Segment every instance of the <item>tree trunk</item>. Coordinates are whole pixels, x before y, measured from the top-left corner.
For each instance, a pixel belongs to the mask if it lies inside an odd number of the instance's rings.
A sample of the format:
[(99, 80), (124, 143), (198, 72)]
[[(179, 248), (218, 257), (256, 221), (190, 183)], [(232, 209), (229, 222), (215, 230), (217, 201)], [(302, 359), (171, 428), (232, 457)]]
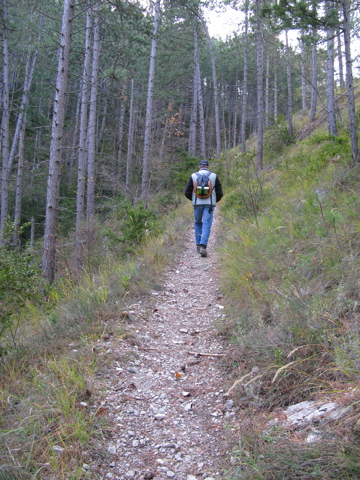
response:
[(264, 72), (263, 57), (264, 53), (262, 19), (260, 18), (261, 0), (256, 0), (256, 24), (257, 32), (256, 30), (257, 42), (257, 133), (258, 137), (257, 146), (257, 170), (260, 171), (263, 167), (263, 144), (264, 122), (263, 89), (263, 76)]
[(266, 58), (266, 68), (265, 87), (265, 127), (267, 128), (269, 125), (269, 76), (270, 62), (269, 55), (267, 55)]
[(87, 174), (87, 194), (86, 217), (88, 225), (90, 224), (95, 212), (95, 164), (97, 144), (96, 132), (97, 116), (97, 105), (98, 85), (100, 54), (101, 45), (100, 40), (100, 20), (97, 7), (94, 7), (94, 26), (93, 47), (92, 60), (91, 83), (88, 127), (87, 134), (88, 157)]
[(9, 52), (8, 47), (8, 23), (7, 0), (2, 0), (3, 13), (2, 17), (3, 37), (3, 68), (2, 91), (2, 111), (1, 134), (2, 171), (1, 213), (0, 224), (0, 245), (3, 245), (5, 240), (3, 236), (8, 212), (8, 192), (10, 171), (9, 166), (9, 131), (10, 111), (9, 100), (10, 78)]
[(301, 65), (301, 82), (302, 102), (302, 109), (306, 111), (307, 105), (307, 91), (306, 84), (306, 67), (305, 69), (306, 64), (305, 43), (302, 39), (300, 40), (301, 44), (301, 56), (302, 60)]
[(160, 4), (161, 0), (156, 0), (152, 39), (149, 72), (146, 112), (145, 125), (144, 140), (143, 163), (143, 168), (141, 190), (141, 197), (144, 201), (148, 197), (149, 191), (150, 156), (151, 140), (152, 112), (152, 108), (155, 76), (155, 65), (157, 45), (157, 37), (160, 12)]
[(233, 118), (233, 148), (235, 148), (237, 143), (236, 144), (237, 125), (238, 105), (238, 77), (236, 74), (235, 89), (234, 107)]
[[(327, 93), (327, 102), (328, 124), (329, 135), (337, 136), (336, 113), (335, 101), (334, 84), (334, 30), (330, 25), (327, 29)], [(333, 7), (333, 3), (329, 1), (326, 4), (327, 13), (329, 13)]]
[(13, 242), (16, 247), (20, 246), (19, 245), (19, 233), (21, 217), (22, 188), (23, 169), (24, 161), (24, 154), (25, 132), (25, 122), (22, 122), (22, 128), (20, 133), (19, 142), (19, 146), (18, 165), (16, 183), (15, 208), (14, 217), (14, 225)]
[(311, 78), (310, 109), (310, 120), (312, 123), (315, 119), (317, 108), (317, 85), (318, 69), (317, 46), (317, 31), (314, 27), (312, 35), (314, 39), (312, 45), (311, 71)]
[(125, 103), (124, 98), (121, 98), (120, 104), (119, 125), (118, 133), (117, 146), (117, 163), (116, 174), (119, 175), (122, 173), (121, 170), (122, 149), (124, 134), (124, 130), (125, 108)]
[(196, 81), (197, 97), (197, 101), (199, 117), (199, 132), (200, 148), (201, 156), (204, 160), (206, 158), (205, 141), (205, 127), (204, 112), (202, 91), (200, 67), (198, 55), (198, 50), (197, 33), (195, 30), (196, 39), (195, 60), (196, 66), (195, 71), (196, 69), (196, 76), (195, 74)]
[(292, 88), (291, 69), (291, 65), (290, 48), (288, 40), (288, 32), (286, 29), (285, 34), (286, 41), (287, 75), (287, 95), (288, 93), (287, 110), (288, 132), (289, 138), (291, 138), (293, 133), (292, 116)]
[(194, 29), (194, 59), (193, 82), (193, 88), (192, 105), (190, 117), (189, 142), (188, 151), (189, 155), (194, 157), (196, 154), (196, 144), (197, 122), (198, 100), (197, 70), (197, 37), (196, 26)]
[(73, 8), (74, 0), (64, 0), (64, 5), (62, 21), (62, 27), (58, 60), (58, 68), (54, 100), (50, 151), (49, 172), (47, 185), (46, 206), (45, 227), (42, 260), (42, 267), (44, 275), (51, 284), (54, 280), (55, 272), (57, 215), (59, 198), (60, 179), (61, 169), (61, 154), (63, 135), (65, 114), (66, 92), (68, 79), (69, 57), (71, 37), (71, 31), (73, 16)]
[(342, 91), (345, 87), (344, 75), (343, 68), (343, 61), (341, 43), (341, 36), (340, 32), (338, 32), (337, 37), (338, 45), (337, 43), (338, 58), (339, 78), (339, 82), (340, 88)]
[(202, 24), (208, 40), (211, 61), (214, 95), (215, 122), (216, 146), (216, 156), (220, 158), (221, 147), (220, 126), (219, 103), (219, 99), (218, 90), (216, 69), (215, 62), (215, 55), (213, 49), (212, 41), (209, 33), (207, 25), (204, 19), (201, 17)]
[(278, 121), (278, 85), (277, 70), (277, 66), (275, 62), (274, 69), (274, 122), (277, 123)]
[(129, 188), (132, 168), (132, 161), (134, 142), (134, 138), (135, 116), (134, 109), (135, 97), (134, 78), (131, 79), (130, 107), (129, 120), (128, 143), (127, 155), (126, 170), (126, 185), (127, 189)]
[(243, 62), (244, 74), (243, 80), (242, 99), (242, 104), (241, 127), (241, 137), (240, 141), (241, 145), (241, 151), (244, 152), (246, 151), (246, 133), (247, 111), (248, 83), (248, 3), (246, 2), (245, 16), (244, 25), (244, 58)]
[(81, 240), (80, 231), (82, 223), (84, 220), (85, 194), (85, 190), (87, 166), (87, 125), (89, 102), (89, 91), (90, 87), (89, 83), (91, 54), (91, 38), (92, 16), (92, 11), (90, 2), (88, 2), (88, 7), (86, 15), (86, 26), (85, 49), (83, 71), (81, 82), (80, 103), (80, 114), (79, 137), (77, 186), (76, 203), (76, 213), (75, 236), (75, 262), (77, 267), (79, 267), (81, 252)]
[(205, 159), (206, 157), (206, 152), (205, 129), (205, 123), (204, 112), (202, 92), (201, 75), (199, 62), (196, 70), (198, 70), (197, 74), (198, 86), (198, 98), (199, 120), (199, 131), (200, 149), (201, 157)]
[(350, 42), (350, 15), (349, 0), (342, 0), (343, 17), (344, 39), (346, 66), (346, 80), (348, 95), (348, 101), (349, 123), (352, 154), (353, 161), (355, 162), (359, 161), (358, 132), (357, 134), (356, 118), (355, 103), (353, 81), (352, 66)]

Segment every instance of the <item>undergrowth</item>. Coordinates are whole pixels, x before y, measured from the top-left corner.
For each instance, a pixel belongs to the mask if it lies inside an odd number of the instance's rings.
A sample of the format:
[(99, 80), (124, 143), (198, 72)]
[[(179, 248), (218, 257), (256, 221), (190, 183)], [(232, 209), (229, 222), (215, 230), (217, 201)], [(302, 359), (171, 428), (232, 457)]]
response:
[[(228, 477), (234, 479), (262, 479), (359, 478), (359, 398), (358, 381), (360, 377), (360, 311), (359, 276), (360, 266), (359, 213), (360, 166), (351, 164), (349, 141), (344, 132), (334, 139), (321, 132), (282, 152), (282, 157), (276, 157), (260, 175), (254, 168), (250, 177), (249, 155), (233, 154), (233, 170), (239, 177), (238, 185), (227, 198), (222, 210), (223, 222), (221, 245), (222, 269), (222, 285), (230, 305), (231, 321), (219, 326), (220, 333), (230, 339), (232, 346), (225, 366), (237, 380), (231, 388), (233, 398), (248, 415), (249, 420), (242, 422), (233, 440), (234, 445), (239, 441), (241, 446), (234, 446), (235, 468)], [(307, 400), (316, 400), (332, 398), (350, 406), (347, 427), (341, 430), (337, 421), (317, 426), (323, 433), (320, 441), (308, 444), (300, 431), (296, 436), (280, 429), (269, 436), (269, 423), (276, 415), (277, 410)]]
[[(80, 277), (69, 260), (71, 255), (60, 257), (58, 267), (63, 275), (48, 292), (45, 304), (28, 306), (27, 318), (18, 334), (15, 347), (11, 335), (3, 338), (4, 352), (8, 341), (11, 346), (0, 360), (0, 479), (34, 480), (39, 478), (72, 480), (98, 478), (95, 471), (86, 468), (87, 464), (108, 455), (103, 450), (102, 443), (112, 425), (107, 421), (106, 410), (100, 405), (98, 387), (109, 360), (103, 340), (112, 336), (117, 342), (125, 338), (133, 342), (136, 320), (129, 312), (129, 307), (150, 290), (158, 288), (162, 273), (183, 241), (182, 231), (188, 223), (190, 212), (182, 206), (163, 217), (163, 228), (159, 228), (156, 235), (148, 235), (144, 241), (134, 240), (136, 255), (119, 256), (117, 248), (104, 250), (100, 226), (94, 224), (91, 235), (94, 248), (88, 260), (83, 263), (83, 272)], [(133, 226), (139, 225), (143, 220), (138, 218)]]

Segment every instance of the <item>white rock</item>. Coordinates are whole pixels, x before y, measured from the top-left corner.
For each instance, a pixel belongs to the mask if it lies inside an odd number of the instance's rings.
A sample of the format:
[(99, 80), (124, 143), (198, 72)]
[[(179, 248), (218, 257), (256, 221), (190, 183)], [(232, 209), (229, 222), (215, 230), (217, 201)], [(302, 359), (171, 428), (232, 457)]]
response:
[(169, 470), (167, 472), (167, 476), (168, 478), (172, 478), (175, 477), (175, 473)]
[(298, 404), (288, 407), (285, 411), (288, 421), (292, 424), (303, 424), (312, 422), (314, 420), (324, 417), (332, 420), (337, 419), (345, 413), (348, 409), (343, 407), (339, 407), (335, 402), (331, 402), (320, 404), (313, 401), (305, 401)]
[(155, 420), (156, 420), (160, 421), (166, 418), (166, 414), (157, 414), (154, 416)]
[(192, 402), (190, 402), (184, 405), (184, 410), (186, 411), (190, 411), (192, 408)]
[(56, 453), (60, 453), (64, 451), (64, 448), (60, 446), (56, 445), (55, 444), (52, 448), (52, 450)]
[(112, 446), (108, 447), (108, 452), (111, 454), (116, 454), (117, 452), (117, 450), (115, 446)]
[(306, 443), (311, 443), (322, 440), (323, 437), (322, 436), (320, 432), (316, 431), (312, 431), (307, 437), (306, 439)]

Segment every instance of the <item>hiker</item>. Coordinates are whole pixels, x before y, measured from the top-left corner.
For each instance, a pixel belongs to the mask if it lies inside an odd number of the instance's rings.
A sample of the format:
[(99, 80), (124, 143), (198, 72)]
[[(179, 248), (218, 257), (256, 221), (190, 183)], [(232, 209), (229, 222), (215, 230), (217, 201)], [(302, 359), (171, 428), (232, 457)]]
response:
[(202, 160), (199, 165), (199, 171), (192, 174), (189, 179), (185, 188), (184, 194), (187, 199), (191, 200), (194, 207), (194, 219), (195, 239), (197, 252), (203, 257), (207, 257), (207, 248), (213, 217), (215, 205), (223, 196), (221, 183), (217, 175), (209, 170), (209, 164), (207, 160)]

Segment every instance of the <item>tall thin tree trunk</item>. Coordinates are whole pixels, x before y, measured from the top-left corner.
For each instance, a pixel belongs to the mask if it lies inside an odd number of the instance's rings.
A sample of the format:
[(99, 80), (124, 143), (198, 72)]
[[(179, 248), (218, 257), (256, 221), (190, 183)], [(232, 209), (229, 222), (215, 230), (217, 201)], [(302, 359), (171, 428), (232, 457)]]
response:
[(8, 192), (10, 171), (9, 166), (9, 132), (10, 110), (9, 100), (10, 82), (9, 49), (8, 51), (8, 21), (7, 0), (2, 0), (2, 10), (3, 46), (2, 50), (3, 54), (3, 68), (2, 91), (2, 111), (1, 134), (2, 171), (1, 211), (0, 224), (0, 245), (3, 245), (5, 240), (3, 236), (8, 212)]
[(314, 39), (312, 45), (311, 68), (311, 83), (310, 106), (310, 120), (312, 123), (315, 119), (317, 108), (317, 83), (318, 69), (317, 46), (317, 31), (314, 27), (312, 35)]
[(264, 66), (263, 63), (264, 50), (262, 21), (260, 17), (261, 0), (256, 0), (256, 24), (257, 32), (256, 30), (257, 42), (257, 133), (258, 137), (257, 146), (257, 171), (262, 170), (263, 166), (263, 138), (264, 128), (263, 83)]
[(199, 131), (200, 149), (201, 157), (205, 159), (206, 157), (206, 151), (205, 128), (205, 123), (204, 112), (202, 92), (201, 76), (200, 71), (200, 66), (198, 62), (198, 70), (197, 74), (198, 84), (198, 99), (199, 121)]
[(238, 77), (236, 74), (235, 89), (234, 109), (233, 116), (233, 148), (237, 147), (236, 146), (237, 123), (238, 107)]
[(15, 202), (14, 221), (14, 227), (13, 240), (15, 246), (19, 246), (19, 233), (21, 218), (22, 194), (24, 157), (25, 130), (25, 122), (24, 122), (20, 133), (19, 144), (18, 167), (17, 171), (16, 186)]
[(301, 44), (301, 60), (302, 58), (301, 67), (301, 82), (302, 102), (302, 109), (306, 111), (307, 105), (307, 101), (306, 76), (306, 67), (305, 69), (306, 63), (305, 43), (303, 39), (300, 40)]
[(346, 66), (346, 80), (348, 95), (348, 101), (349, 123), (352, 154), (353, 161), (356, 162), (360, 160), (358, 141), (358, 136), (356, 122), (355, 102), (353, 80), (351, 55), (350, 36), (350, 13), (349, 0), (342, 0), (343, 17), (344, 39)]
[(202, 158), (206, 159), (205, 140), (205, 127), (204, 112), (202, 91), (201, 76), (199, 60), (198, 55), (198, 49), (197, 34), (195, 30), (196, 38), (195, 60), (196, 64), (196, 80), (197, 96), (197, 100), (199, 119), (199, 130), (200, 150)]
[(65, 114), (66, 92), (68, 80), (69, 57), (70, 49), (72, 20), (73, 18), (74, 0), (64, 0), (64, 4), (58, 63), (58, 68), (53, 109), (52, 129), (50, 151), (49, 172), (47, 186), (45, 227), (42, 260), (42, 267), (44, 276), (52, 284), (55, 274), (56, 243), (57, 233), (56, 231), (61, 169), (61, 156)]
[(277, 66), (275, 62), (274, 71), (274, 122), (277, 123), (278, 121), (278, 83), (277, 70)]
[[(327, 103), (328, 125), (329, 134), (337, 137), (336, 112), (335, 100), (334, 83), (334, 29), (329, 25), (327, 28), (327, 91)], [(326, 8), (329, 15), (333, 7), (333, 2), (328, 1), (326, 4)]]
[(289, 138), (291, 138), (293, 133), (292, 114), (292, 88), (291, 69), (291, 65), (290, 48), (288, 38), (288, 32), (286, 29), (285, 34), (286, 41), (287, 75), (287, 95), (288, 93), (287, 110), (288, 132)]
[(216, 147), (216, 153), (217, 157), (220, 157), (221, 147), (220, 124), (219, 105), (219, 99), (218, 90), (216, 69), (215, 62), (215, 56), (212, 41), (208, 29), (207, 25), (204, 19), (201, 17), (202, 24), (208, 40), (210, 55), (212, 71), (212, 75), (214, 92), (214, 99), (215, 121)]
[[(81, 106), (81, 92), (80, 92), (77, 99), (76, 106), (75, 121), (72, 134), (71, 148), (69, 150), (69, 163), (68, 182), (68, 186), (71, 187), (72, 185), (74, 173), (74, 166), (78, 153), (78, 149), (79, 127), (80, 112)], [(81, 90), (81, 85), (80, 89)]]
[(120, 104), (119, 125), (118, 133), (117, 146), (117, 163), (116, 174), (120, 174), (121, 172), (122, 147), (124, 135), (124, 130), (125, 108), (125, 102), (123, 98), (121, 98)]
[(189, 144), (188, 151), (189, 155), (194, 157), (196, 154), (196, 143), (197, 123), (198, 101), (198, 96), (197, 73), (197, 37), (196, 26), (194, 29), (194, 59), (193, 82), (193, 89), (192, 104), (190, 118), (189, 140)]
[(269, 76), (270, 62), (269, 55), (267, 55), (266, 58), (266, 63), (265, 84), (265, 127), (269, 127), (269, 80), (270, 80)]
[(343, 58), (341, 44), (341, 35), (338, 31), (337, 40), (338, 63), (339, 73), (339, 82), (340, 88), (342, 91), (345, 87), (344, 75), (343, 68)]
[(157, 37), (159, 21), (161, 0), (156, 0), (151, 49), (148, 85), (147, 99), (145, 125), (143, 159), (143, 168), (141, 190), (141, 197), (144, 201), (148, 197), (149, 191), (150, 158), (151, 138), (152, 116), (152, 110), (155, 75), (155, 65), (157, 45)]
[(241, 151), (244, 152), (246, 151), (246, 133), (247, 111), (248, 83), (248, 3), (247, 0), (245, 4), (246, 8), (245, 10), (244, 31), (244, 63), (243, 67), (244, 71), (243, 82), (242, 105), (241, 128), (241, 137), (240, 141), (241, 145)]
[(97, 120), (97, 106), (98, 84), (100, 57), (101, 44), (100, 39), (100, 20), (98, 11), (98, 7), (94, 7), (94, 24), (93, 47), (92, 60), (91, 83), (89, 113), (89, 118), (87, 134), (88, 157), (87, 174), (87, 187), (86, 196), (87, 200), (86, 205), (86, 217), (88, 225), (90, 224), (95, 212), (95, 164), (97, 144), (96, 130)]
[(132, 160), (134, 144), (134, 138), (135, 116), (134, 108), (135, 98), (135, 86), (134, 88), (135, 82), (133, 77), (131, 80), (130, 104), (129, 120), (128, 141), (127, 157), (126, 166), (126, 187), (129, 188), (130, 184), (131, 175), (132, 169)]
[(81, 252), (81, 240), (80, 231), (82, 223), (84, 220), (85, 196), (85, 192), (87, 165), (87, 126), (89, 102), (89, 98), (90, 84), (89, 85), (91, 54), (91, 39), (92, 17), (92, 10), (90, 0), (87, 5), (88, 7), (86, 15), (86, 26), (85, 49), (83, 69), (81, 82), (80, 101), (80, 113), (78, 163), (76, 206), (75, 241), (75, 262), (77, 267), (79, 267)]

